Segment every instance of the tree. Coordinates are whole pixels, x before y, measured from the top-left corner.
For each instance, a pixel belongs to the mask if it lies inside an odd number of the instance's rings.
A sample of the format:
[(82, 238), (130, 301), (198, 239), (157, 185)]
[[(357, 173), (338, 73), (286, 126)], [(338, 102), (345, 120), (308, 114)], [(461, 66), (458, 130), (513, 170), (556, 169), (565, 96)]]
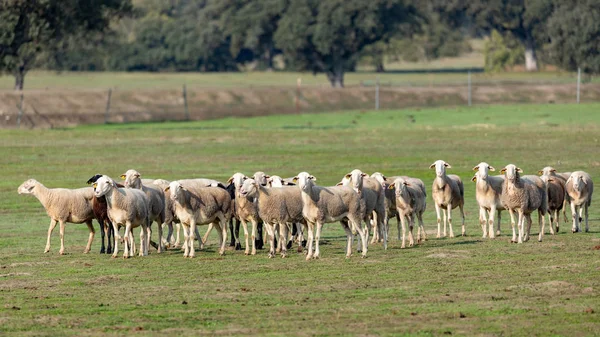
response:
[(0, 0), (0, 71), (12, 73), (15, 77), (15, 89), (22, 90), (24, 85), (24, 78), (27, 71), (37, 62), (44, 62), (37, 58), (43, 54), (47, 55), (63, 44), (66, 39), (75, 35), (83, 35), (94, 32), (102, 32), (108, 29), (111, 20), (118, 18), (129, 13), (132, 9), (130, 0), (8, 0)]
[(584, 73), (591, 74), (600, 74), (600, 2), (593, 0), (581, 0), (579, 1), (557, 1), (557, 7), (553, 14), (548, 21), (547, 28), (550, 40), (550, 46), (549, 50), (551, 60), (557, 65), (567, 70), (575, 71), (580, 67)]
[(283, 50), (286, 60), (299, 70), (307, 70), (316, 73), (321, 72), (325, 73), (333, 87), (344, 87), (344, 72), (354, 68), (358, 55), (365, 47), (378, 41), (386, 40), (403, 25), (418, 25), (418, 15), (415, 7), (402, 0), (332, 0), (325, 1), (313, 0), (297, 0), (291, 2), (283, 14), (274, 37), (277, 46)]
[(536, 50), (540, 47), (540, 41), (545, 41), (546, 37), (545, 31), (547, 19), (553, 11), (553, 5), (552, 0), (455, 0), (448, 3), (455, 8), (462, 7), (471, 18), (476, 26), (489, 32), (495, 30), (504, 35), (509, 33), (515, 38), (523, 44), (525, 52), (525, 66), (528, 71), (538, 71)]

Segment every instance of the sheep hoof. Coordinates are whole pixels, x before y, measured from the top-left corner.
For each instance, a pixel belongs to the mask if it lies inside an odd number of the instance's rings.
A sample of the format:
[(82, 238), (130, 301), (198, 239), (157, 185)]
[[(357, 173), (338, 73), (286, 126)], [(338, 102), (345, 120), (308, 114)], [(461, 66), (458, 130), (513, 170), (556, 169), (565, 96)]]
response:
[(251, 255), (254, 255), (252, 256), (256, 255), (256, 251), (252, 251)]
[(406, 248), (404, 244), (403, 246), (402, 244), (401, 249), (405, 249)]
[(245, 254), (247, 257), (249, 255), (249, 251), (245, 251), (244, 255)]
[(269, 252), (268, 257), (270, 259), (274, 257), (274, 254), (270, 253)]
[(350, 259), (351, 255), (350, 253), (350, 255), (346, 255), (345, 259), (346, 257), (346, 259)]
[(305, 257), (306, 261), (310, 261), (312, 258), (312, 256), (307, 254), (306, 259)]
[(62, 251), (59, 251), (59, 255), (65, 255), (64, 251), (60, 250)]
[(286, 258), (287, 256), (287, 254), (281, 254), (281, 258)]
[(297, 249), (298, 254), (299, 253), (302, 253), (303, 251), (303, 247), (301, 246), (300, 245)]
[(360, 255), (362, 256), (360, 257), (364, 259), (368, 257), (367, 256), (366, 254), (362, 254), (364, 255)]

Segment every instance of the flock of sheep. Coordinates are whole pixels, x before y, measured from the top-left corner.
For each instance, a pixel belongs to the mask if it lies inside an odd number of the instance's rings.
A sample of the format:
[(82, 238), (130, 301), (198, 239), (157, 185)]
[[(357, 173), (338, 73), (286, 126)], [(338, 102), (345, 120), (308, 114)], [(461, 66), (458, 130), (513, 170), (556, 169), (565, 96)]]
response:
[[(145, 257), (151, 244), (160, 252), (171, 246), (179, 247), (179, 224), (183, 225), (184, 237), (182, 248), (185, 257), (195, 257), (194, 242), (197, 238), (202, 249), (212, 228), (218, 231), (220, 243), (219, 253), (224, 255), (228, 229), (239, 246), (239, 224), (244, 228), (245, 254), (256, 254), (258, 231), (263, 224), (269, 239), (269, 258), (279, 252), (283, 258), (294, 241), (298, 242), (298, 252), (303, 250), (302, 242), (306, 233), (306, 260), (320, 257), (319, 243), (323, 223), (340, 222), (347, 236), (346, 256), (350, 258), (354, 238), (358, 235), (357, 251), (366, 256), (370, 233), (372, 233), (371, 243), (380, 242), (387, 248), (389, 218), (396, 217), (398, 224), (398, 237), (404, 249), (406, 245), (406, 226), (408, 222), (409, 247), (414, 245), (413, 230), (416, 218), (418, 222), (417, 241), (427, 240), (422, 218), (426, 208), (427, 193), (423, 180), (405, 176), (387, 177), (378, 172), (369, 175), (357, 169), (345, 175), (336, 186), (326, 187), (317, 185), (315, 177), (303, 171), (295, 177), (286, 179), (257, 172), (250, 178), (241, 173), (235, 173), (225, 184), (211, 179), (187, 179), (175, 181), (142, 179), (139, 172), (130, 169), (120, 177), (125, 180), (122, 185), (106, 175), (96, 175), (87, 182), (94, 187), (75, 189), (47, 188), (34, 179), (27, 180), (18, 189), (18, 194), (32, 194), (38, 198), (51, 218), (45, 251), (50, 251), (50, 235), (59, 222), (61, 243), (60, 254), (64, 253), (64, 223), (87, 223), (90, 233), (84, 253), (89, 253), (94, 236), (93, 219), (99, 221), (102, 237), (101, 253), (112, 253), (117, 258), (119, 241), (124, 245), (124, 258), (133, 256), (136, 250), (132, 228), (141, 227), (138, 254)], [(566, 204), (570, 205), (574, 232), (580, 231), (580, 223), (583, 219), (588, 232), (588, 212), (593, 192), (593, 182), (586, 172), (559, 173), (550, 166), (539, 171), (540, 176), (521, 175), (522, 170), (511, 163), (501, 170), (502, 175), (490, 176), (488, 172), (496, 170), (483, 161), (472, 169), (476, 172), (472, 179), (476, 184), (476, 198), (479, 205), (479, 220), (484, 236), (493, 238), (500, 233), (500, 211), (509, 210), (512, 227), (512, 242), (528, 241), (532, 221), (531, 214), (537, 210), (540, 227), (539, 242), (543, 238), (546, 213), (550, 219), (550, 232), (558, 231), (558, 219), (561, 208), (566, 222)], [(459, 207), (462, 219), (462, 235), (466, 235), (464, 211), (464, 186), (460, 177), (445, 173), (451, 166), (442, 159), (429, 166), (437, 172), (431, 190), (437, 217), (437, 237), (446, 236), (453, 237), (452, 210)], [(153, 221), (158, 223), (158, 243), (151, 241)], [(201, 238), (198, 230), (199, 225), (209, 225), (206, 234)], [(173, 224), (177, 224), (177, 241), (173, 235)], [(163, 225), (168, 227), (168, 235), (163, 239)], [(119, 234), (119, 227), (125, 227), (123, 238)], [(237, 220), (237, 229), (233, 228), (233, 220)], [(248, 222), (252, 227), (249, 235)]]

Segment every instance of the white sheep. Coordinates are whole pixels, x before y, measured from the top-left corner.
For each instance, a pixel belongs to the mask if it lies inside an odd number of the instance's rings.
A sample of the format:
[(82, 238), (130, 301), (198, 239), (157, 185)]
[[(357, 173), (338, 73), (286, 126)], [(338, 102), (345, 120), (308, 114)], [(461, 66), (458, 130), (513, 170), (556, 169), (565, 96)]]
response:
[(152, 233), (151, 225), (153, 222), (157, 222), (159, 239), (157, 249), (158, 253), (161, 253), (164, 249), (163, 236), (162, 227), (166, 224), (165, 219), (166, 206), (164, 190), (160, 186), (149, 183), (144, 183), (140, 173), (134, 169), (130, 169), (120, 176), (124, 181), (125, 188), (132, 188), (142, 190), (146, 195), (148, 199), (148, 214), (149, 220), (146, 237), (147, 245), (150, 245), (150, 241)]
[(144, 192), (137, 189), (123, 188), (119, 188), (113, 179), (103, 174), (93, 185), (95, 197), (106, 197), (108, 215), (112, 222), (115, 235), (114, 249), (112, 257), (116, 259), (118, 251), (118, 242), (120, 239), (118, 232), (119, 225), (125, 226), (124, 243), (124, 259), (133, 256), (135, 248), (132, 229), (139, 226), (141, 227), (140, 238), (140, 248), (139, 255), (144, 256), (148, 254), (148, 247), (146, 238), (147, 228), (149, 223), (148, 200)]
[(89, 253), (95, 233), (92, 223), (94, 216), (92, 206), (93, 192), (92, 188), (69, 189), (59, 188), (49, 189), (35, 179), (29, 179), (18, 187), (18, 194), (32, 194), (38, 199), (45, 209), (48, 215), (51, 219), (47, 235), (47, 242), (44, 253), (50, 252), (50, 242), (51, 234), (58, 222), (60, 225), (60, 236), (61, 246), (59, 254), (63, 255), (65, 251), (64, 244), (64, 232), (66, 223), (86, 223), (90, 232), (87, 245), (83, 253)]
[[(424, 228), (422, 216), (426, 208), (426, 195), (419, 185), (413, 185), (403, 178), (397, 178), (393, 183), (389, 185), (389, 189), (394, 189), (395, 191), (397, 209), (402, 227), (402, 241), (401, 248), (405, 248), (406, 236), (406, 220), (409, 220), (409, 245), (411, 248), (414, 244), (413, 233), (412, 233), (416, 216), (419, 222), (419, 227), (417, 235), (417, 242), (421, 243), (421, 238), (426, 239), (426, 233)], [(398, 224), (398, 238), (400, 241), (400, 224)]]
[[(476, 197), (479, 207), (479, 220), (483, 233), (482, 237), (485, 238), (489, 235), (490, 238), (495, 238), (494, 229), (494, 225), (495, 221), (494, 216), (497, 214), (498, 219), (497, 224), (497, 230), (496, 234), (500, 236), (501, 211), (505, 209), (501, 202), (502, 186), (504, 182), (504, 176), (490, 176), (488, 172), (496, 170), (486, 162), (482, 162), (473, 168), (476, 173), (472, 179), (476, 184)], [(489, 233), (487, 229), (489, 226)]]
[(573, 223), (572, 232), (580, 232), (580, 224), (583, 214), (585, 217), (585, 231), (589, 232), (588, 217), (588, 210), (592, 200), (593, 190), (593, 182), (590, 175), (583, 171), (576, 171), (571, 174), (566, 183), (566, 188), (570, 204)]
[[(235, 188), (235, 196), (234, 200), (235, 212), (244, 229), (245, 241), (245, 254), (256, 255), (256, 246), (255, 241), (257, 233), (256, 233), (258, 224), (261, 220), (258, 211), (258, 201), (254, 196), (250, 196), (241, 193), (242, 186), (245, 180), (250, 179), (243, 174), (238, 172), (233, 175), (228, 181), (228, 184), (234, 184)], [(252, 248), (250, 252), (250, 247), (248, 229), (248, 221), (252, 224), (251, 232)]]
[(436, 168), (436, 177), (433, 182), (432, 191), (432, 196), (436, 210), (438, 229), (437, 238), (441, 237), (441, 215), (440, 211), (443, 210), (444, 237), (446, 234), (446, 223), (448, 223), (450, 233), (450, 237), (454, 237), (452, 226), (451, 210), (459, 206), (462, 219), (462, 236), (466, 235), (464, 209), (464, 187), (461, 179), (456, 175), (446, 175), (446, 169), (452, 167), (443, 160), (438, 160), (430, 165), (430, 169)]
[(197, 224), (198, 225), (212, 224), (218, 231), (220, 242), (219, 254), (224, 256), (225, 250), (225, 245), (227, 238), (227, 225), (231, 215), (231, 198), (229, 194), (226, 190), (219, 187), (208, 187), (184, 186), (178, 181), (172, 181), (167, 189), (171, 192), (170, 196), (175, 206), (175, 214), (179, 219), (184, 227), (184, 257), (188, 257), (192, 258), (195, 256), (194, 243)]
[[(322, 227), (324, 223), (340, 221), (347, 217), (351, 226), (342, 224), (347, 236), (346, 257), (350, 257), (352, 248), (353, 233), (358, 232), (362, 239), (362, 257), (366, 257), (367, 251), (367, 241), (361, 223), (364, 216), (361, 212), (360, 201), (360, 196), (351, 188), (342, 186), (326, 187), (314, 185), (315, 177), (306, 172), (301, 172), (295, 178), (302, 193), (303, 214), (308, 226), (308, 235), (307, 254), (306, 259), (317, 258), (320, 256), (319, 244)], [(316, 224), (316, 236), (312, 233)], [(313, 238), (315, 241), (315, 249), (313, 253)]]
[[(298, 252), (302, 252), (303, 233), (307, 227), (306, 223), (302, 216), (302, 210), (300, 193), (297, 189), (293, 189), (298, 193), (295, 193), (293, 197), (300, 201), (300, 207), (295, 207), (292, 213), (299, 214), (298, 221), (292, 223), (292, 235), (291, 240), (287, 243), (298, 242)], [(271, 175), (267, 180), (267, 186), (272, 187), (291, 187), (296, 185), (289, 179), (284, 179), (276, 175)], [(282, 242), (278, 242), (278, 248), (281, 249)], [(290, 200), (287, 204), (291, 204), (293, 202)]]
[[(527, 176), (522, 178), (520, 174), (523, 170), (510, 163), (500, 171), (505, 175), (505, 179), (502, 190), (501, 201), (503, 205), (510, 213), (513, 233), (511, 242), (516, 242), (521, 243), (527, 241), (531, 219), (530, 215), (533, 211), (538, 210), (538, 220), (540, 223), (540, 234), (539, 239), (541, 242), (543, 236), (544, 216), (547, 209), (547, 192), (544, 187), (546, 185), (536, 176)], [(515, 230), (515, 224), (514, 215), (518, 211), (518, 220), (517, 224), (518, 230), (518, 241)], [(526, 219), (528, 222), (528, 228), (523, 227)]]

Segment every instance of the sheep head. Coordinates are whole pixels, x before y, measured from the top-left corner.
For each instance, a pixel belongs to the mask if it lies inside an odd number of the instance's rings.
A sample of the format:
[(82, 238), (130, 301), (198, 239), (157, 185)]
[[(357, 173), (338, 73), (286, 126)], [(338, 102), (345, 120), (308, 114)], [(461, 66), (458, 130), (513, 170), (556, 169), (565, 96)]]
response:
[(247, 179), (249, 179), (247, 176), (239, 172), (237, 172), (232, 177), (231, 176), (227, 182), (228, 184), (232, 184), (233, 183), (237, 191), (238, 190), (242, 187), (243, 182)]
[(446, 168), (451, 168), (450, 164), (442, 160), (437, 160), (432, 164), (430, 165), (430, 169), (431, 169), (435, 168), (437, 177), (441, 177), (445, 175), (446, 175)]
[(520, 177), (519, 173), (523, 173), (522, 169), (521, 169), (517, 167), (513, 164), (509, 164), (500, 171), (500, 172), (506, 176), (507, 180), (513, 182), (517, 181)]
[(351, 184), (351, 186), (354, 190), (354, 191), (358, 193), (362, 190), (363, 182), (363, 178), (368, 177), (368, 175), (360, 170), (359, 169), (355, 169), (349, 173), (345, 175), (345, 178), (350, 180)]
[(552, 167), (549, 166), (545, 167), (541, 170), (538, 171), (538, 175), (543, 176), (550, 176), (554, 175), (556, 171), (557, 170)]
[(125, 180), (124, 184), (126, 187), (133, 188), (141, 188), (141, 176), (139, 172), (133, 169), (129, 169), (126, 173), (121, 175), (120, 177)]
[(39, 182), (37, 180), (33, 179), (28, 179), (28, 180), (22, 183), (18, 188), (18, 194), (33, 194), (33, 190), (38, 183), (39, 185)]
[(477, 172), (476, 175), (478, 175), (483, 179), (487, 178), (489, 171), (495, 171), (495, 168), (491, 166), (487, 163), (485, 162), (481, 162), (476, 166), (472, 169)]
[(101, 177), (97, 179), (95, 183), (91, 184), (94, 189), (94, 193), (96, 197), (100, 197), (105, 195), (112, 191), (112, 189), (117, 187), (116, 184), (113, 179), (105, 175), (102, 175)]
[(244, 180), (242, 185), (239, 190), (239, 194), (243, 197), (255, 197), (258, 192), (259, 184), (256, 180), (249, 178), (245, 180)]
[(259, 171), (255, 173), (252, 178), (258, 183), (262, 186), (267, 186), (268, 182), (268, 179), (270, 176), (261, 171)]
[(294, 180), (298, 185), (301, 189), (303, 191), (307, 193), (309, 193), (313, 185), (313, 182), (317, 180), (316, 179), (315, 177), (306, 172), (300, 172), (294, 179)]
[(573, 188), (580, 193), (585, 185), (587, 185), (587, 181), (585, 180), (583, 175), (579, 172), (573, 172), (569, 178), (568, 178), (567, 182), (568, 184), (571, 180)]
[(387, 179), (386, 176), (379, 172), (374, 172), (376, 173), (371, 174), (370, 178), (371, 177), (375, 179), (383, 186)]
[(183, 194), (186, 189), (183, 186), (179, 181), (173, 181), (171, 182), (170, 182), (169, 186), (165, 188), (165, 192), (170, 192), (170, 197), (172, 201), (177, 201)]
[(280, 176), (274, 175), (272, 176), (271, 176), (267, 179), (269, 187), (282, 187), (287, 184), (283, 180)]
[(395, 189), (395, 195), (398, 197), (402, 196), (406, 191), (406, 187), (410, 185), (409, 184), (405, 179), (401, 178), (397, 178), (393, 183), (389, 185), (388, 189)]

